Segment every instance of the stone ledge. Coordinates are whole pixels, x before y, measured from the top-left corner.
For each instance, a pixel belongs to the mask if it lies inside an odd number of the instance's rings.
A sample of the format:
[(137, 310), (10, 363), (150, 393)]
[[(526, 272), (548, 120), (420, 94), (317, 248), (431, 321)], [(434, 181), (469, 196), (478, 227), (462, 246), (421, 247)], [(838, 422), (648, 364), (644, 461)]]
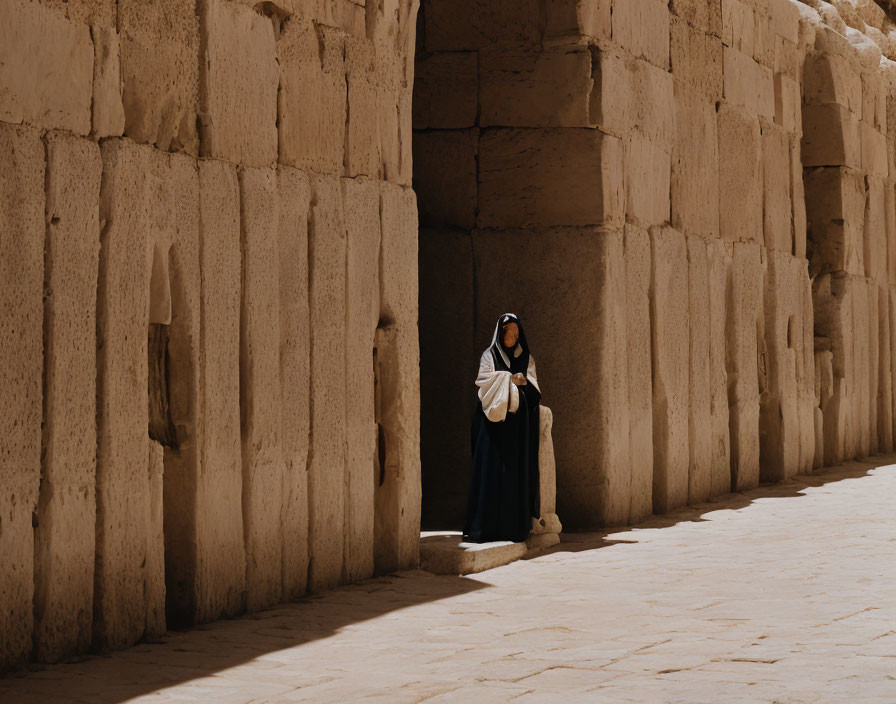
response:
[(421, 569), (435, 574), (454, 575), (464, 575), (477, 573), (505, 565), (530, 556), (559, 543), (559, 536), (555, 533), (532, 534), (525, 542), (500, 541), (485, 543), (471, 543), (462, 541), (462, 533), (455, 531), (422, 532), (420, 547)]

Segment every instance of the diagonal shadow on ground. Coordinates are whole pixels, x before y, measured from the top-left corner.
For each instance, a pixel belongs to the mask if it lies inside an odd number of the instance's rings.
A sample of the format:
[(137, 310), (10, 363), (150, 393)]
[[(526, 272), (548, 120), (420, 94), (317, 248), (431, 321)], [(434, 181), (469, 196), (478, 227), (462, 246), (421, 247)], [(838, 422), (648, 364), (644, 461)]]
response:
[[(330, 637), (346, 628), (375, 628), (366, 622), (406, 609), (488, 588), (487, 573), (476, 579), (431, 575), (421, 572), (405, 572), (352, 585), (256, 614), (175, 632), (156, 642), (139, 644), (129, 649), (104, 656), (92, 655), (64, 665), (35, 667), (29, 672), (8, 675), (0, 680), (0, 703), (26, 704), (41, 702), (89, 702), (93, 704), (115, 704), (159, 692), (159, 701), (165, 701), (164, 689), (228, 670), (232, 677), (238, 677), (241, 666), (257, 668), (278, 664), (278, 652)], [(875, 468), (896, 464), (896, 456), (878, 456), (744, 492), (726, 495), (712, 501), (649, 519), (637, 525), (590, 533), (564, 534), (562, 543), (540, 555), (598, 549), (605, 546), (638, 543), (638, 530), (661, 529), (682, 523), (712, 520), (706, 516), (715, 511), (744, 509), (757, 500), (800, 498), (807, 488), (863, 477)], [(328, 680), (318, 672), (289, 672), (290, 686), (307, 687)], [(230, 693), (221, 689), (219, 699), (227, 701)], [(264, 691), (257, 694), (264, 701)]]

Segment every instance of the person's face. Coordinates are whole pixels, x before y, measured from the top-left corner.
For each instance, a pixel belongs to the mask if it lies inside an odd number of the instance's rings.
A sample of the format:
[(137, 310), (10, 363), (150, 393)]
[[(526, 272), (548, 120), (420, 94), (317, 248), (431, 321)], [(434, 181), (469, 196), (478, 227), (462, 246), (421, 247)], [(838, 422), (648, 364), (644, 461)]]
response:
[(519, 338), (519, 330), (517, 324), (514, 322), (508, 322), (502, 327), (503, 337), (503, 341), (504, 347), (509, 348), (515, 347)]

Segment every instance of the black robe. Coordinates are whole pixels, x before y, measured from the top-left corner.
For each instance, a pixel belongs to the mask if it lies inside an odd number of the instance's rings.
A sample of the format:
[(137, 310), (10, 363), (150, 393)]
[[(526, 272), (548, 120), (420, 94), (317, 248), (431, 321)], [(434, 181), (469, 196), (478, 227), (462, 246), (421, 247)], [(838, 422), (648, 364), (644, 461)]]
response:
[[(515, 413), (507, 412), (504, 420), (499, 422), (489, 420), (478, 397), (471, 430), (472, 452), (472, 478), (464, 536), (468, 542), (525, 541), (531, 529), (531, 518), (539, 516), (539, 483), (538, 460), (540, 429), (540, 392), (530, 378), (526, 385), (518, 386), (519, 406)], [(485, 352), (493, 357), (495, 371), (528, 374), (530, 356), (522, 326), (516, 316), (506, 315), (499, 320), (492, 346)], [(510, 350), (502, 349), (501, 326), (511, 320), (519, 325), (518, 349)]]

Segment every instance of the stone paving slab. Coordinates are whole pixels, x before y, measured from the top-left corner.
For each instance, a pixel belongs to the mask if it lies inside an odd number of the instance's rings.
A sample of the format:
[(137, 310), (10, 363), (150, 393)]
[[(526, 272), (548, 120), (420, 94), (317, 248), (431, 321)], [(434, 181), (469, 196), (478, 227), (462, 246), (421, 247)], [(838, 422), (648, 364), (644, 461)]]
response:
[(214, 702), (218, 704), (261, 702), (432, 704), (447, 702), (679, 703), (770, 702), (785, 704), (896, 703), (896, 465), (896, 457), (884, 457), (728, 497), (614, 532), (566, 535), (562, 543), (536, 557), (465, 578), (411, 572), (365, 582), (237, 620), (214, 623), (124, 651), (0, 679), (0, 703), (33, 704), (40, 702)]

